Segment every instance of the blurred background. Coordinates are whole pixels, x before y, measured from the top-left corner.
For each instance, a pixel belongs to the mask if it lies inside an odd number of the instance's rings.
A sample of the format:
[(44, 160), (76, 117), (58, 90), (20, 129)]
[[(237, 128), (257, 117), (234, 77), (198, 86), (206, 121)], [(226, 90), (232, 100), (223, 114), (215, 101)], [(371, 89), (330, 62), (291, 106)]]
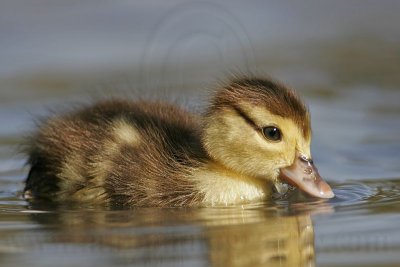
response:
[(0, 15), (0, 139), (17, 137), (32, 128), (32, 118), (46, 113), (47, 108), (55, 109), (75, 101), (86, 101), (114, 95), (188, 99), (184, 103), (190, 106), (204, 106), (204, 98), (198, 98), (217, 81), (225, 78), (231, 73), (255, 73), (274, 77), (301, 91), (311, 108), (313, 117), (316, 159), (322, 162), (320, 168), (332, 179), (376, 177), (392, 177), (399, 174), (400, 106), (400, 29), (400, 2), (395, 0), (373, 1), (298, 1), (294, 3), (278, 1), (130, 1), (126, 0), (106, 1), (17, 0), (1, 2)]

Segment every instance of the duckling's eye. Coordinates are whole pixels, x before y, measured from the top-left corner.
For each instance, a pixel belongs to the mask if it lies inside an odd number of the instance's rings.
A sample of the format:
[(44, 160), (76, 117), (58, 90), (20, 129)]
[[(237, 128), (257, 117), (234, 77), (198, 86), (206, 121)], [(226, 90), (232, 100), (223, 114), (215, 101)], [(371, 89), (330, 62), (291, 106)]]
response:
[(282, 136), (281, 133), (281, 132), (278, 127), (272, 126), (268, 126), (263, 128), (262, 129), (263, 134), (268, 140), (275, 141), (280, 141)]

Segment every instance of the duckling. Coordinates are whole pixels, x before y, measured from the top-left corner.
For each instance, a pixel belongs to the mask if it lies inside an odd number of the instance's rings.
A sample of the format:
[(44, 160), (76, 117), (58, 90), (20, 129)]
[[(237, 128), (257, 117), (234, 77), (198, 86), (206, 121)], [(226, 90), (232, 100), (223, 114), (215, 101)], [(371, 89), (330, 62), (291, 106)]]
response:
[(83, 201), (128, 206), (198, 206), (231, 205), (265, 200), (271, 196), (274, 186), (279, 190), (288, 184), (296, 187), (312, 196), (331, 199), (334, 195), (330, 187), (321, 177), (312, 160), (310, 151), (311, 135), (310, 115), (308, 109), (293, 90), (276, 81), (254, 77), (233, 78), (217, 90), (204, 114), (200, 117), (174, 105), (157, 101), (152, 102), (117, 99), (105, 100), (79, 110), (53, 117), (40, 125), (36, 133), (30, 138), (27, 150), (30, 169), (23, 192), (26, 199), (47, 199), (57, 201)]

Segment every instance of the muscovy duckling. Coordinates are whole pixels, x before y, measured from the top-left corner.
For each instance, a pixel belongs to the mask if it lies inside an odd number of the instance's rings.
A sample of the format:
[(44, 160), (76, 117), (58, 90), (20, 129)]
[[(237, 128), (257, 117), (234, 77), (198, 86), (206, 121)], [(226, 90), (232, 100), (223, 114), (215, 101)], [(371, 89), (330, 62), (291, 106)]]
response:
[(322, 180), (310, 156), (311, 127), (308, 109), (294, 92), (283, 85), (268, 79), (250, 78), (241, 78), (224, 85), (215, 94), (204, 116), (200, 118), (176, 106), (160, 102), (133, 101), (113, 99), (50, 119), (41, 125), (29, 143), (28, 149), (30, 169), (23, 195), (28, 199), (48, 199), (58, 201), (86, 201), (133, 206), (163, 206), (226, 205), (263, 200), (271, 195), (273, 184), (279, 189), (283, 183), (294, 185), (313, 197), (330, 198), (334, 195), (328, 184)]

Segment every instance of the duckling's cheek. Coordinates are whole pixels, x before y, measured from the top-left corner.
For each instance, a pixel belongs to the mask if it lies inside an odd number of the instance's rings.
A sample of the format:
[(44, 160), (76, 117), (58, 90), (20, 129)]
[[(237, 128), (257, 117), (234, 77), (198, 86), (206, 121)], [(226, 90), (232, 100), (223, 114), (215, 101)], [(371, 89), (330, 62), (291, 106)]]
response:
[(269, 143), (266, 145), (262, 146), (261, 145), (259, 150), (261, 150), (262, 154), (260, 158), (262, 160), (263, 164), (269, 163), (273, 164), (275, 168), (280, 168), (282, 167), (291, 165), (294, 159), (294, 157), (295, 149), (287, 146), (287, 145), (282, 142), (278, 143)]

